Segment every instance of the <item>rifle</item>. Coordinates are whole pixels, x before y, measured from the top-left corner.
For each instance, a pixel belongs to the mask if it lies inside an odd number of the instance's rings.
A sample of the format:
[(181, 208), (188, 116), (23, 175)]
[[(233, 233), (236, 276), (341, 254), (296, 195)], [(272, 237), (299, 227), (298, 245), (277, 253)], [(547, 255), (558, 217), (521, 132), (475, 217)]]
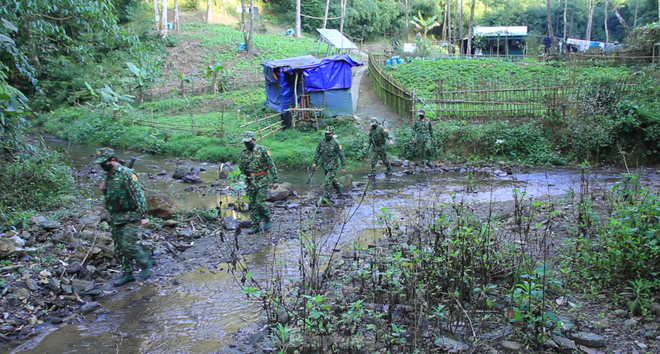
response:
[(134, 164), (136, 160), (140, 160), (139, 158), (135, 157), (132, 156), (128, 166), (129, 169), (132, 169)]
[(315, 169), (312, 169), (310, 174), (309, 175), (308, 182), (307, 180), (306, 184), (309, 184), (315, 171)]

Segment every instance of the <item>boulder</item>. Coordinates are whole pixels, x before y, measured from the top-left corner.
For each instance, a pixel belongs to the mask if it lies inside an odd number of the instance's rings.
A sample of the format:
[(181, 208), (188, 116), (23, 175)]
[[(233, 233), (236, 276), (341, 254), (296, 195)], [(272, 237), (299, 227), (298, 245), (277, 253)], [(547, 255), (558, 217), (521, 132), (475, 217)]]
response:
[(46, 220), (37, 224), (37, 225), (46, 230), (50, 230), (62, 228), (62, 226), (60, 222), (51, 220)]
[(79, 309), (82, 314), (86, 314), (95, 310), (101, 308), (101, 304), (97, 302), (91, 302), (81, 306)]
[(165, 219), (171, 219), (174, 213), (178, 211), (177, 203), (174, 199), (164, 194), (151, 191), (145, 191), (146, 198), (150, 215), (158, 217)]
[(72, 282), (72, 287), (74, 292), (79, 293), (85, 291), (89, 291), (93, 289), (94, 287), (94, 282), (92, 281), (87, 281), (78, 279), (74, 279), (70, 282)]
[(337, 178), (338, 182), (342, 185), (344, 186), (345, 192), (346, 193), (348, 193), (352, 188), (354, 179), (352, 175), (353, 174), (347, 174)]
[(469, 345), (465, 343), (446, 337), (442, 337), (435, 340), (435, 344), (442, 348), (445, 352), (450, 353), (458, 353), (465, 350), (469, 349)]
[(190, 170), (191, 169), (187, 166), (177, 166), (174, 173), (173, 172), (172, 178), (177, 179), (182, 179), (189, 174)]
[(90, 213), (86, 213), (88, 214), (83, 215), (78, 221), (79, 224), (83, 224), (86, 228), (96, 228), (97, 226), (101, 221), (101, 217), (98, 215)]
[(223, 218), (222, 223), (223, 227), (227, 230), (234, 230), (236, 229), (238, 225), (238, 220), (235, 218), (230, 216), (226, 216), (228, 217)]
[(22, 248), (24, 245), (25, 247), (26, 242), (24, 239), (17, 235), (15, 235), (10, 237), (11, 242), (13, 243), (15, 248)]
[(576, 343), (595, 348), (604, 347), (606, 343), (607, 339), (606, 337), (592, 333), (586, 332), (578, 332), (571, 335), (571, 337)]
[(279, 201), (285, 199), (289, 196), (291, 195), (291, 185), (288, 181), (283, 183), (279, 184), (278, 188), (273, 190), (274, 189), (269, 189), (267, 195), (267, 201), (272, 201), (270, 202)]
[(202, 178), (196, 175), (191, 175), (193, 174), (182, 177), (182, 181), (185, 183), (193, 183), (193, 184), (197, 183), (201, 183), (203, 182)]
[(14, 244), (9, 238), (0, 238), (0, 258), (5, 258), (12, 254), (16, 251)]

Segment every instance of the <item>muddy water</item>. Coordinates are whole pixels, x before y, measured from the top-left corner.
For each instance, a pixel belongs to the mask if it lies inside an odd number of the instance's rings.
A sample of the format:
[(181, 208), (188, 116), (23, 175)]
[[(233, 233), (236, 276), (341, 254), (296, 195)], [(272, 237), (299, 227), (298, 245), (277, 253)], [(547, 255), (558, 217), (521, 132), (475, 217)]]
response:
[[(164, 288), (149, 287), (132, 294), (126, 299), (102, 304), (109, 312), (99, 315), (88, 315), (86, 323), (66, 325), (45, 336), (42, 341), (22, 348), (35, 347), (24, 353), (214, 353), (233, 341), (230, 334), (259, 321), (261, 317), (259, 305), (248, 300), (231, 274), (227, 272), (228, 265), (222, 264), (215, 269), (198, 268), (180, 276), (181, 285)], [(366, 171), (349, 171), (369, 190), (361, 200), (362, 190), (355, 190), (349, 208), (333, 210), (325, 208), (321, 217), (332, 217), (339, 221), (333, 225), (326, 225), (322, 233), (315, 236), (323, 254), (329, 254), (339, 249), (348, 252), (355, 243), (366, 247), (382, 235), (382, 226), (379, 216), (391, 211), (393, 218), (406, 220), (413, 217), (406, 212), (410, 206), (447, 201), (454, 197), (480, 201), (504, 201), (513, 199), (514, 193), (524, 193), (529, 196), (560, 195), (575, 188), (580, 179), (580, 172), (572, 169), (527, 170), (502, 178), (456, 172), (399, 174), (389, 177), (380, 176), (371, 182), (362, 178)], [(256, 279), (263, 283), (269, 278), (274, 267), (288, 279), (297, 278), (300, 252), (298, 241), (289, 240), (247, 256), (244, 260)], [(307, 175), (304, 171), (281, 171), (281, 180), (290, 182), (299, 194), (290, 201), (297, 202), (309, 200), (322, 180), (319, 173), (311, 187), (305, 184)], [(192, 195), (181, 192), (186, 185), (175, 182), (164, 182), (164, 189), (172, 190), (182, 204), (188, 207), (215, 207), (218, 195)], [(177, 161), (168, 158), (142, 155), (142, 160), (135, 167), (138, 172), (153, 173), (152, 165), (172, 173)], [(94, 149), (75, 147), (71, 155), (73, 167), (90, 160)], [(597, 178), (604, 186), (617, 181), (618, 173), (604, 171)], [(209, 165), (209, 172), (199, 174), (207, 184), (215, 179), (215, 165)], [(119, 156), (130, 155), (118, 150)]]

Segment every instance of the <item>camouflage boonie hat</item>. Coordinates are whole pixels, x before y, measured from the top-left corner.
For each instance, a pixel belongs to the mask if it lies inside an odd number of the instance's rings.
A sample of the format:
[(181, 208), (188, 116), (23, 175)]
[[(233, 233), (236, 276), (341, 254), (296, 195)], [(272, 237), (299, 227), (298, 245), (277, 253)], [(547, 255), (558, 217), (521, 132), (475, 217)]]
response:
[(256, 139), (256, 135), (255, 132), (250, 131), (246, 131), (244, 134), (242, 141), (243, 142), (250, 142), (255, 139)]
[(376, 118), (372, 118), (371, 124), (374, 125), (375, 125), (380, 123), (378, 119)]
[(325, 134), (334, 134), (334, 127), (332, 126), (326, 126), (325, 130)]
[(96, 150), (95, 157), (95, 163), (99, 164), (102, 163), (115, 156), (114, 150), (110, 148), (100, 148)]
[(425, 111), (423, 110), (418, 110), (417, 114), (419, 115), (417, 116), (425, 116)]

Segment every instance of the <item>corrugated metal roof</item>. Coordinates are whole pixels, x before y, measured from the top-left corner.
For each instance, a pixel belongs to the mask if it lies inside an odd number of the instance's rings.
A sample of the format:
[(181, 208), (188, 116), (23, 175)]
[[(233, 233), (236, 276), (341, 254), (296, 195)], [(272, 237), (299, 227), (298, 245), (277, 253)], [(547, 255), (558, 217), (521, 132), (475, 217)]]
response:
[(487, 26), (474, 26), (474, 36), (495, 36), (499, 35), (512, 36), (526, 36), (528, 33), (528, 26), (495, 26), (491, 27)]
[(334, 46), (340, 49), (357, 49), (358, 47), (346, 37), (342, 33), (335, 29), (317, 29), (322, 38), (325, 42)]

